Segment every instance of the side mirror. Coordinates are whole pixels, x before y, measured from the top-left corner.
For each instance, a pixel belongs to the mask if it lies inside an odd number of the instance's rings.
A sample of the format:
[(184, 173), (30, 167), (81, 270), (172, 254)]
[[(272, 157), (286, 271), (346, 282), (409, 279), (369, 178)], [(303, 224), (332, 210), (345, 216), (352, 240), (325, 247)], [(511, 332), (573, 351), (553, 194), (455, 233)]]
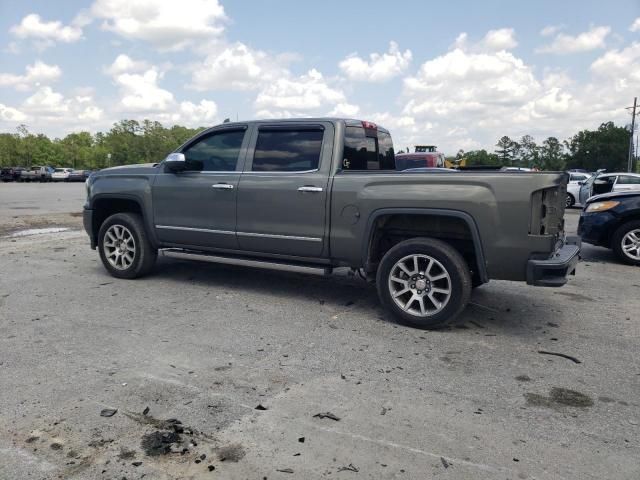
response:
[(165, 158), (164, 162), (168, 170), (174, 172), (182, 171), (186, 169), (186, 159), (184, 153), (171, 153)]
[(580, 181), (579, 180), (578, 185), (585, 185), (585, 181)]

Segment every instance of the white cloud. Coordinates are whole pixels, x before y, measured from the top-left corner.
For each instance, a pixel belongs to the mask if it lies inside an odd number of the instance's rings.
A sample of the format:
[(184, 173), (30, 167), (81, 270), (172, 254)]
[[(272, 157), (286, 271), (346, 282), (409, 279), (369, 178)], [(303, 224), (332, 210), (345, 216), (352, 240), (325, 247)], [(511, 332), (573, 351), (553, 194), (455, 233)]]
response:
[(636, 32), (640, 31), (640, 17), (639, 17), (635, 19), (635, 20), (629, 28), (630, 31), (632, 32)]
[(288, 74), (284, 66), (280, 64), (280, 59), (271, 56), (264, 52), (252, 49), (241, 42), (229, 45), (223, 45), (219, 48), (214, 48), (201, 63), (193, 64), (191, 68), (192, 72), (192, 80), (190, 87), (196, 90), (251, 90)]
[(274, 109), (298, 112), (309, 112), (323, 108), (330, 107), (346, 101), (345, 96), (343, 92), (330, 86), (322, 74), (314, 69), (299, 77), (277, 79), (260, 91), (254, 103), (256, 109), (262, 112), (273, 112)]
[(555, 34), (564, 28), (564, 25), (550, 25), (546, 26), (539, 32), (541, 36), (547, 37)]
[(5, 105), (0, 103), (0, 121), (4, 123), (5, 122), (16, 124), (23, 122), (27, 119), (26, 115), (17, 109)]
[(128, 112), (162, 112), (167, 110), (174, 101), (174, 97), (172, 93), (158, 86), (157, 82), (163, 75), (154, 67), (152, 67), (141, 73), (119, 73), (114, 79), (116, 83), (120, 88), (122, 95), (120, 102), (122, 110)]
[(496, 30), (490, 30), (485, 36), (481, 43), (481, 46), (490, 50), (507, 50), (515, 48), (518, 44), (515, 38), (515, 33), (513, 28), (503, 28)]
[(339, 67), (349, 79), (358, 81), (377, 82), (383, 82), (401, 74), (407, 69), (412, 59), (412, 53), (409, 49), (401, 52), (398, 47), (397, 42), (390, 42), (389, 51), (383, 54), (375, 53), (370, 53), (368, 61), (358, 56), (355, 53), (350, 55), (339, 63)]
[(73, 23), (70, 25), (64, 25), (59, 21), (43, 21), (38, 14), (29, 14), (23, 18), (19, 24), (11, 27), (10, 32), (19, 39), (32, 39), (38, 48), (43, 49), (53, 45), (57, 42), (68, 43), (76, 42), (82, 38), (82, 31), (81, 24)]
[(103, 115), (103, 110), (95, 105), (93, 97), (89, 95), (77, 95), (69, 98), (47, 86), (40, 88), (31, 96), (26, 99), (22, 105), (22, 111), (37, 123), (41, 123), (52, 120), (58, 121), (62, 121), (70, 125), (77, 125), (83, 122), (95, 122), (100, 120)]
[(188, 101), (184, 101), (175, 107), (175, 111), (161, 114), (157, 116), (158, 121), (165, 124), (170, 125), (178, 124), (190, 127), (209, 126), (219, 122), (217, 117), (218, 111), (217, 105), (214, 101), (206, 100), (201, 100), (198, 104)]
[(56, 65), (49, 65), (39, 60), (32, 65), (27, 65), (24, 74), (20, 75), (5, 73), (0, 73), (0, 87), (12, 87), (20, 91), (25, 91), (30, 89), (43, 83), (48, 83), (58, 80), (62, 73), (61, 69)]
[(149, 68), (149, 64), (145, 61), (137, 61), (125, 54), (119, 54), (112, 64), (104, 69), (104, 72), (114, 77), (124, 73), (130, 73), (144, 71)]
[(175, 1), (135, 0), (96, 0), (91, 9), (92, 16), (103, 19), (102, 28), (128, 39), (148, 42), (158, 49), (168, 51), (178, 51), (202, 42), (217, 38), (223, 33), (226, 20), (223, 6), (216, 0), (185, 0)]
[(347, 118), (354, 117), (359, 114), (361, 108), (357, 105), (346, 103), (339, 103), (330, 111), (328, 113), (329, 116), (338, 117), (345, 117)]
[(575, 36), (559, 33), (550, 44), (544, 45), (535, 51), (539, 53), (568, 54), (589, 51), (606, 47), (605, 41), (612, 29), (607, 26), (594, 26), (587, 31), (579, 34)]

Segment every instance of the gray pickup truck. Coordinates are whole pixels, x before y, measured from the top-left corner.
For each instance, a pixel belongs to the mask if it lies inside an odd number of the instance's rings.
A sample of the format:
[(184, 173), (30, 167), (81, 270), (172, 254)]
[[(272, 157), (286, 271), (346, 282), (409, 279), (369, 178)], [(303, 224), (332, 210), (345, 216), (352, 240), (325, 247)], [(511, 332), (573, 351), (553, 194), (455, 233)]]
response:
[(87, 201), (84, 208), (84, 226), (108, 273), (119, 278), (136, 278), (149, 272), (159, 254), (172, 257), (267, 266), (284, 265), (330, 273), (335, 267), (351, 267), (376, 284), (381, 302), (402, 322), (427, 329), (449, 325), (468, 303), (471, 289), (492, 279), (519, 281), (542, 286), (561, 286), (575, 269), (580, 251), (579, 240), (564, 237), (563, 222), (567, 177), (565, 173), (435, 172), (419, 173), (395, 171), (393, 143), (388, 131), (372, 123), (353, 120), (324, 118), (226, 123), (207, 130), (192, 138), (159, 164), (116, 167), (100, 171), (87, 180)]

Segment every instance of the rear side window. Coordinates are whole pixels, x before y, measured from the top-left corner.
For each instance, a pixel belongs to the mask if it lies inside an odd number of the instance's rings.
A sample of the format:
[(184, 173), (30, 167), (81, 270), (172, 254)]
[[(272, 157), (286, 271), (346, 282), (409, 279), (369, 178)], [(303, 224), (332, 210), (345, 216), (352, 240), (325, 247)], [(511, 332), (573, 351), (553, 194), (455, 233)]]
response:
[(633, 176), (629, 175), (620, 175), (618, 178), (618, 184), (640, 184), (640, 177)]
[(259, 130), (252, 166), (252, 171), (261, 172), (295, 172), (317, 170), (319, 165), (323, 136), (323, 129), (291, 129), (281, 130), (276, 129), (272, 130)]
[(391, 170), (395, 169), (395, 158), (391, 136), (386, 132), (366, 130), (362, 127), (354, 126), (347, 126), (345, 132), (343, 167), (346, 170)]

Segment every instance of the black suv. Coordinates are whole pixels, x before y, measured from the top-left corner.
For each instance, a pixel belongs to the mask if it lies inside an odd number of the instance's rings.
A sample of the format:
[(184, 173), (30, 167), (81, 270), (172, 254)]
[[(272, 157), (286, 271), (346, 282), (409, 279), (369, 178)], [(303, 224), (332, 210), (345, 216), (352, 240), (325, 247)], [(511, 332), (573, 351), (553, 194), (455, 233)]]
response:
[(4, 182), (17, 181), (19, 178), (24, 168), (20, 167), (8, 167), (0, 169), (0, 181)]

